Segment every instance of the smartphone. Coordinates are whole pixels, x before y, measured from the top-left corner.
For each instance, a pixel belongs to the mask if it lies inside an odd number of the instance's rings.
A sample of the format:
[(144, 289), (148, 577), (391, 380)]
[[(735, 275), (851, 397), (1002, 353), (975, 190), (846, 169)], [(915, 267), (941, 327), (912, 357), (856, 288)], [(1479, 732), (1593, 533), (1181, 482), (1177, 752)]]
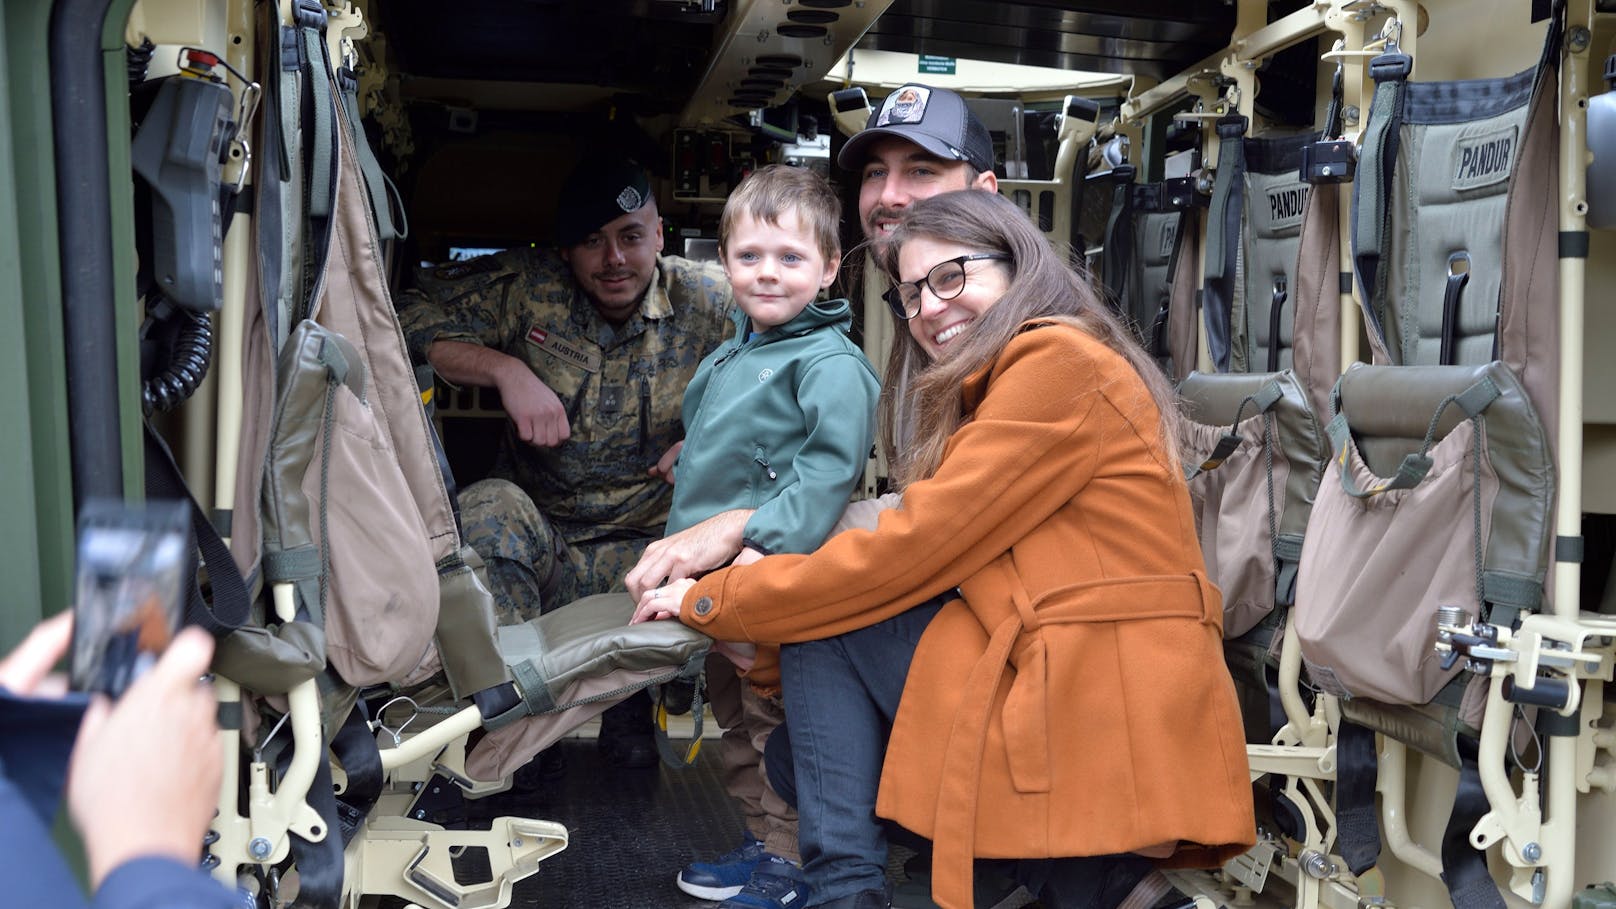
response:
[(119, 500), (90, 500), (83, 506), (78, 523), (74, 637), (70, 660), (70, 681), (75, 689), (119, 697), (138, 676), (153, 665), (176, 633), (181, 620), (191, 514), (186, 502), (157, 500), (134, 506)]

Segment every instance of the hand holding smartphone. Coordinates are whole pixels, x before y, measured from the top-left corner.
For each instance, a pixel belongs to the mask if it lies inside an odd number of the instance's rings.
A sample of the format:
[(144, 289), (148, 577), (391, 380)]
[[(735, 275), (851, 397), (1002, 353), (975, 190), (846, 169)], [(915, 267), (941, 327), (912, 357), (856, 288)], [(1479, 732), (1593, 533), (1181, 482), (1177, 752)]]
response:
[(86, 503), (79, 516), (75, 600), (74, 640), (70, 660), (70, 682), (75, 689), (120, 696), (138, 676), (150, 668), (171, 641), (180, 624), (191, 516), (185, 502), (157, 500), (134, 506), (117, 500), (91, 500)]

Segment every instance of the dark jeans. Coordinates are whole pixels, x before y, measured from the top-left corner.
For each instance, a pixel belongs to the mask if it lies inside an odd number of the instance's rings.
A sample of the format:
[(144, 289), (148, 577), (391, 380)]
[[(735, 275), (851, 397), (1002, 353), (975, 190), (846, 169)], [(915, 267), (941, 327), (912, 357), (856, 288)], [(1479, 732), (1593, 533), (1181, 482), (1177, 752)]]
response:
[[(915, 648), (924, 630), (939, 609), (940, 602), (928, 602), (872, 626), (832, 638), (781, 647), (782, 685), (787, 724), (776, 730), (766, 751), (766, 765), (776, 792), (798, 807), (800, 847), (805, 875), (813, 889), (812, 906), (865, 890), (885, 888), (886, 834), (875, 814), (876, 796), (887, 742)], [(782, 760), (781, 751), (789, 751), (790, 762)]]
[[(829, 639), (782, 646), (782, 683), (787, 720), (768, 739), (763, 762), (775, 792), (798, 809), (800, 851), (814, 906), (867, 890), (885, 889), (888, 833), (905, 845), (924, 848), (926, 841), (875, 816), (876, 795), (888, 740), (917, 641), (942, 604), (934, 600), (872, 626)], [(978, 862), (1018, 882), (1051, 909), (1113, 909), (1153, 865), (1137, 854), (1043, 860), (995, 860)]]

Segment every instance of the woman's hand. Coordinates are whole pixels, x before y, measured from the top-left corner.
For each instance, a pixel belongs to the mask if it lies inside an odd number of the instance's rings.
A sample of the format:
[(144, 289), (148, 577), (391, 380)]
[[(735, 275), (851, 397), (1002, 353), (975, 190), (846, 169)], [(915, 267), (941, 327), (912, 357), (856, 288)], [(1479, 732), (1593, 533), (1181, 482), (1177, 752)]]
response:
[(691, 527), (650, 544), (636, 565), (625, 577), (625, 585), (630, 595), (640, 601), (653, 588), (668, 582), (684, 580), (702, 572), (726, 565), (741, 551), (744, 528), (753, 511), (749, 509), (738, 509), (720, 513)]
[(683, 579), (672, 582), (664, 587), (653, 588), (640, 596), (634, 616), (631, 618), (630, 625), (648, 621), (676, 618), (681, 612), (683, 596), (696, 584), (694, 580)]

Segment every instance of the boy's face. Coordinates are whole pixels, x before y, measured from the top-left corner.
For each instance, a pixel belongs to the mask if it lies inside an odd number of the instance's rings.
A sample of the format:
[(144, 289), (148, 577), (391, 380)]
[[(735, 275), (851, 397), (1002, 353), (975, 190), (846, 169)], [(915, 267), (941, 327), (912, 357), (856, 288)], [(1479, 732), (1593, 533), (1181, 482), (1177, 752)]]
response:
[(799, 314), (835, 279), (839, 265), (838, 259), (828, 259), (794, 209), (782, 213), (778, 225), (759, 221), (743, 213), (735, 221), (722, 256), (722, 264), (732, 286), (736, 302), (750, 318), (753, 330), (761, 332), (786, 323)]

